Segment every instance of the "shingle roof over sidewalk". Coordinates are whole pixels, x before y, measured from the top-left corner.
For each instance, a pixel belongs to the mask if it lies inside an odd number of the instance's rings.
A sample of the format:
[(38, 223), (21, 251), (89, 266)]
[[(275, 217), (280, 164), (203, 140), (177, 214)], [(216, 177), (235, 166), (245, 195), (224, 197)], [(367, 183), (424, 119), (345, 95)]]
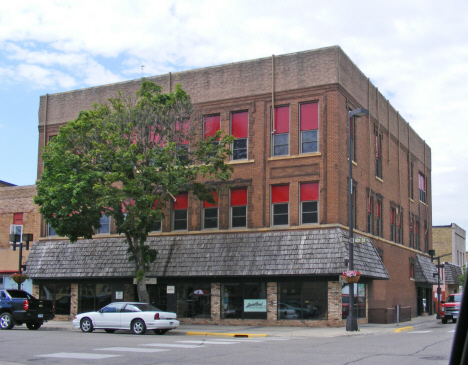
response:
[(462, 270), (460, 266), (450, 263), (445, 262), (447, 263), (444, 263), (445, 275), (445, 284), (451, 284), (460, 285), (461, 283), (459, 279), (459, 278), (462, 274)]
[[(149, 277), (223, 276), (302, 275), (340, 275), (345, 269), (344, 261), (348, 256), (347, 232), (339, 228), (297, 231), (209, 234), (149, 237), (147, 242), (159, 252), (157, 260), (150, 268)], [(104, 238), (91, 240), (81, 240), (73, 244), (66, 241), (40, 241), (33, 245), (27, 263), (27, 274), (33, 278), (66, 278), (119, 277), (134, 277), (133, 263), (128, 263), (127, 245), (122, 238)], [(377, 279), (388, 279), (389, 275), (371, 241), (367, 238), (366, 243), (354, 244), (354, 267), (361, 272), (362, 276)]]
[(415, 282), (424, 283), (437, 284), (437, 278), (432, 274), (437, 273), (437, 269), (433, 262), (432, 262), (430, 258), (422, 255), (416, 254), (415, 277), (414, 276)]

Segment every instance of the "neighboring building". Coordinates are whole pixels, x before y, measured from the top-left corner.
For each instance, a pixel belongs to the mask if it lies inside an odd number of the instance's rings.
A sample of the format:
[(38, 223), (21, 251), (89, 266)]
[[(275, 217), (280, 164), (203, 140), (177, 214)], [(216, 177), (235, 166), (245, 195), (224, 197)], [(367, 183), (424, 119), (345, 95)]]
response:
[[(462, 270), (466, 263), (466, 231), (457, 225), (453, 223), (446, 226), (433, 226), (433, 248), (435, 251), (435, 257), (440, 257), (441, 267), (440, 273), (441, 295), (441, 300), (444, 300), (450, 294), (460, 292), (461, 288), (461, 283), (459, 278), (462, 274)], [(433, 287), (434, 297), (434, 301), (437, 301), (437, 285)]]
[[(7, 288), (17, 288), (17, 284), (8, 277), (12, 274), (18, 272), (19, 266), (19, 250), (13, 251), (12, 244), (9, 239), (10, 233), (22, 234), (25, 233), (32, 233), (35, 240), (39, 239), (41, 230), (41, 217), (39, 213), (39, 209), (33, 202), (33, 198), (36, 194), (36, 190), (34, 185), (28, 186), (18, 186), (6, 183), (0, 189), (0, 275), (1, 279), (0, 283), (0, 287)], [(28, 280), (21, 285), (26, 291), (32, 291), (32, 281)], [(30, 251), (23, 249), (23, 263), (25, 263)]]
[[(207, 116), (205, 122), (235, 136), (230, 164), (235, 169), (227, 190), (220, 192), (218, 206), (206, 207), (189, 192), (179, 194), (176, 205), (169, 207), (158, 231), (152, 232), (148, 242), (160, 252), (148, 275), (148, 288), (152, 302), (162, 309), (174, 310), (184, 322), (316, 326), (343, 326), (348, 312), (348, 285), (340, 281), (348, 254), (348, 201), (347, 112), (359, 107), (369, 108), (371, 116), (355, 119), (352, 129), (355, 231), (366, 242), (355, 244), (355, 267), (363, 274), (355, 292), (359, 322), (367, 322), (368, 308), (392, 308), (397, 305), (410, 308), (413, 316), (425, 312), (424, 299), (430, 302), (434, 268), (427, 253), (431, 246), (431, 150), (338, 46), (158, 76), (149, 78), (168, 92), (178, 83), (191, 95), (192, 102)], [(135, 299), (133, 264), (127, 262), (126, 247), (121, 236), (114, 234), (113, 222), (103, 220), (103, 226), (93, 240), (81, 240), (74, 244), (59, 238), (43, 224), (41, 240), (34, 246), (28, 260), (28, 273), (34, 280), (35, 292), (42, 297), (55, 299), (64, 316), (96, 309), (111, 301)], [(98, 87), (42, 96), (39, 111), (39, 148), (56, 135), (60, 126), (77, 117), (80, 110), (89, 109), (94, 102), (105, 102), (120, 89), (127, 96), (139, 89), (141, 79)], [(38, 158), (38, 179), (42, 171), (42, 160)]]

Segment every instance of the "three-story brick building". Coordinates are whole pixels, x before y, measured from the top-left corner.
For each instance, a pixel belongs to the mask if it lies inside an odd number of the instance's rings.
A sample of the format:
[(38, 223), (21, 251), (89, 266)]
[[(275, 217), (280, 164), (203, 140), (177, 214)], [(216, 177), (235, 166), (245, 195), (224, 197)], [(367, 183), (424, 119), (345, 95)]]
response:
[[(182, 320), (198, 323), (242, 323), (320, 326), (340, 326), (347, 315), (348, 285), (340, 280), (348, 254), (348, 137), (347, 112), (359, 107), (369, 108), (371, 115), (352, 121), (355, 233), (366, 241), (355, 245), (355, 267), (363, 274), (355, 291), (359, 321), (368, 321), (368, 310), (398, 306), (410, 307), (413, 316), (423, 312), (423, 298), (430, 302), (434, 268), (427, 254), (431, 244), (431, 150), (339, 47), (321, 49), (150, 77), (168, 93), (178, 82), (191, 95), (192, 101), (206, 116), (198, 134), (202, 137), (207, 130), (219, 129), (235, 137), (230, 163), (235, 168), (228, 189), (220, 191), (217, 206), (203, 204), (186, 191), (180, 194), (176, 202), (166, 209), (165, 218), (147, 241), (159, 251), (158, 259), (150, 269), (148, 285), (152, 302), (163, 309), (174, 310)], [(57, 236), (43, 224), (43, 238), (35, 244), (28, 261), (28, 272), (39, 295), (55, 299), (65, 316), (97, 308), (110, 301), (134, 298), (134, 269), (127, 259), (126, 246), (121, 237), (113, 233), (112, 223), (103, 218), (103, 227), (93, 240), (81, 240), (73, 245)], [(139, 89), (140, 79), (120, 83), (42, 96), (39, 111), (39, 149), (57, 133), (60, 126), (77, 117), (79, 111), (90, 108), (93, 102), (104, 102), (120, 90), (127, 96)], [(42, 161), (38, 158), (38, 179), (42, 170)]]

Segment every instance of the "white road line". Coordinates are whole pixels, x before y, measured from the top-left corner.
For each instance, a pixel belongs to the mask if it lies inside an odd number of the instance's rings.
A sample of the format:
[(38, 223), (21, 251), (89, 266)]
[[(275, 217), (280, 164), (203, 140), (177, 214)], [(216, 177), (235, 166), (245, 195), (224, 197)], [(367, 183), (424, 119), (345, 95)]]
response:
[(254, 339), (219, 339), (210, 339), (210, 341), (219, 341), (224, 342), (222, 341), (229, 342), (248, 342), (264, 342), (264, 340)]
[(410, 331), (406, 333), (411, 334), (416, 334), (425, 333), (429, 333), (433, 331)]
[(81, 353), (53, 353), (55, 354), (38, 355), (36, 356), (44, 357), (57, 358), (78, 359), (90, 360), (93, 359), (93, 360), (117, 357), (122, 356), (120, 355), (101, 354)]
[(452, 331), (448, 331), (448, 333), (454, 333), (456, 331), (454, 330), (450, 330)]
[(236, 344), (236, 342), (218, 341), (205, 341), (202, 340), (198, 341), (178, 341), (176, 342), (183, 343), (189, 343), (202, 345), (207, 344), (211, 344), (220, 345), (218, 344), (225, 345), (229, 345)]
[(95, 349), (93, 350), (100, 351), (110, 351), (129, 352), (152, 353), (157, 352), (169, 351), (170, 350), (160, 349), (150, 349), (146, 348), (126, 347), (111, 347), (109, 348), (105, 348)]
[(172, 344), (155, 343), (151, 344), (140, 344), (140, 346), (141, 346), (161, 347), (178, 348), (198, 348), (201, 346), (197, 345), (194, 345)]

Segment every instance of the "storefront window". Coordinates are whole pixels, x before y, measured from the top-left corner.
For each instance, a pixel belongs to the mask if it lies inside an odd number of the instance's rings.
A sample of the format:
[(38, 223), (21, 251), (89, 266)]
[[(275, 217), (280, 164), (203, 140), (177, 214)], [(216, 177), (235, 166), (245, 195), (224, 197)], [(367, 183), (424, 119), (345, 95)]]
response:
[(80, 284), (79, 289), (79, 298), (78, 313), (82, 313), (92, 311), (96, 311), (109, 304), (112, 302), (112, 293), (111, 284), (97, 284), (87, 283), (85, 284)]
[(71, 284), (45, 284), (40, 286), (40, 291), (39, 298), (42, 299), (53, 300), (55, 303), (55, 315), (70, 315), (71, 293)]
[(202, 283), (198, 284), (193, 283), (189, 284), (177, 284), (177, 316), (184, 318), (211, 318), (211, 283)]
[[(366, 318), (366, 288), (365, 284), (358, 284), (354, 284), (354, 313), (357, 318)], [(349, 314), (349, 284), (345, 282), (342, 286), (342, 319), (346, 319)]]
[(280, 282), (278, 290), (278, 319), (307, 319), (316, 320), (327, 319), (328, 305), (328, 282)]
[(266, 302), (266, 283), (230, 283), (228, 284), (223, 284), (221, 288), (221, 296), (222, 300), (221, 311), (221, 318), (254, 319), (267, 319)]

